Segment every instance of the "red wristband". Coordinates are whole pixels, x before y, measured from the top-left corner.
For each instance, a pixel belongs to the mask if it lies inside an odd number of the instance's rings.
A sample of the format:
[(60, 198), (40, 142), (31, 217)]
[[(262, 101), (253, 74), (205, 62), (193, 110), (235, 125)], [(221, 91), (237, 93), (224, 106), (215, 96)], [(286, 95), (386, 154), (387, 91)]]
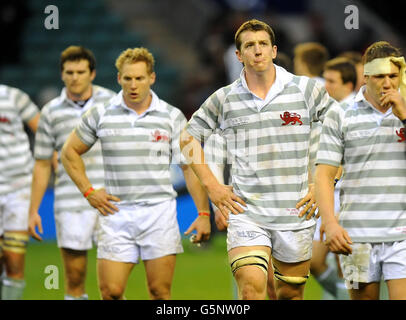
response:
[(210, 212), (200, 212), (199, 211), (198, 216), (206, 216), (210, 217)]
[(86, 199), (93, 191), (94, 191), (96, 190), (92, 187), (91, 187), (83, 194)]

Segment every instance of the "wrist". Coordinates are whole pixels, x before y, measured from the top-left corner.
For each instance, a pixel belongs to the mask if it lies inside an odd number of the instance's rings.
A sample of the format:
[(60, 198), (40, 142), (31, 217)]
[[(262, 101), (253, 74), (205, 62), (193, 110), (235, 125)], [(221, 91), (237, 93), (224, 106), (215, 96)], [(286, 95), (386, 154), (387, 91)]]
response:
[(83, 194), (83, 196), (87, 199), (90, 195), (96, 191), (92, 186), (86, 190)]
[(199, 217), (202, 216), (210, 217), (210, 211), (199, 211), (198, 214)]

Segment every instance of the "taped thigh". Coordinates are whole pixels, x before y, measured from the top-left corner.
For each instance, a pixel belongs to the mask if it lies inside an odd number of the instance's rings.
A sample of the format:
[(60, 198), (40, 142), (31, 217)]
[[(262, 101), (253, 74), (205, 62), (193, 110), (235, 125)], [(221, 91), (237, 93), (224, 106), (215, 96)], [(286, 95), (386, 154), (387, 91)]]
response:
[(244, 266), (248, 266), (250, 265), (259, 267), (265, 274), (267, 277), (268, 271), (268, 267), (269, 255), (265, 251), (259, 250), (253, 250), (237, 255), (230, 260), (230, 264), (233, 275), (240, 268)]
[(309, 274), (306, 276), (285, 276), (278, 270), (274, 264), (273, 263), (274, 273), (274, 278), (277, 280), (279, 280), (289, 284), (301, 285), (305, 284), (308, 278), (309, 278)]
[(29, 240), (29, 238), (28, 234), (21, 233), (15, 232), (5, 232), (4, 235), (3, 245), (3, 249), (6, 251), (22, 254), (25, 254), (27, 245)]

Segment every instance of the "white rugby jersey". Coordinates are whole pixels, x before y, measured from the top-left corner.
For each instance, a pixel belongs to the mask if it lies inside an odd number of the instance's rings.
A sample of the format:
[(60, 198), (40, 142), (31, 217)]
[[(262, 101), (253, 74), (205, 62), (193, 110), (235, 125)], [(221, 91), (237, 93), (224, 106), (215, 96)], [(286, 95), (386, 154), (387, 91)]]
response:
[(76, 129), (76, 133), (83, 143), (90, 146), (100, 139), (104, 164), (106, 191), (120, 198), (122, 204), (156, 203), (175, 198), (177, 194), (171, 182), (170, 163), (182, 164), (186, 163), (181, 156), (179, 144), (180, 133), (186, 124), (186, 119), (181, 111), (162, 100), (152, 91), (152, 101), (150, 106), (143, 114), (139, 115), (125, 104), (121, 92), (106, 105), (93, 107), (85, 114)]
[(28, 95), (19, 89), (0, 84), (0, 195), (12, 192), (26, 186), (30, 186), (33, 164), (33, 160), (28, 137), (24, 129), (23, 123), (29, 122), (39, 111), (38, 107), (31, 101)]
[(393, 114), (391, 108), (384, 114), (375, 109), (364, 97), (365, 86), (360, 89), (353, 103), (333, 107), (327, 114), (323, 126), (316, 164), (326, 164), (338, 167), (342, 163), (344, 172), (340, 191), (340, 201), (341, 205), (339, 219), (340, 223), (347, 231), (354, 242), (378, 242), (406, 240), (406, 129), (400, 120)]
[(308, 77), (296, 76), (276, 65), (276, 78), (265, 99), (259, 98), (248, 89), (243, 70), (239, 79), (230, 85), (220, 89), (210, 96), (194, 114), (188, 124), (187, 131), (199, 141), (205, 141), (214, 131), (219, 130), (226, 141), (228, 154), (231, 162), (231, 173), (234, 192), (248, 204), (244, 214), (252, 215), (264, 226), (277, 230), (293, 230), (313, 226), (315, 221), (297, 217), (300, 210), (295, 208), (297, 202), (307, 194), (310, 129), (310, 123), (322, 119), (324, 114), (329, 107), (337, 102), (329, 97), (324, 87)]
[[(56, 173), (55, 186), (55, 196), (54, 207), (55, 213), (67, 211), (79, 211), (88, 210), (90, 207), (88, 202), (84, 197), (68, 175), (60, 160), (60, 152), (69, 135), (79, 122), (81, 117), (87, 110), (93, 106), (106, 103), (116, 94), (113, 91), (93, 84), (92, 89), (92, 96), (82, 108), (69, 99), (66, 94), (66, 88), (63, 89), (60, 96), (47, 103), (42, 109), (38, 128), (35, 139), (35, 145), (34, 158), (40, 160), (51, 160), (55, 149), (58, 153), (58, 168)], [(96, 143), (91, 149), (82, 156), (82, 158), (86, 166), (87, 174), (94, 188), (101, 188), (104, 184), (104, 175), (100, 144)]]

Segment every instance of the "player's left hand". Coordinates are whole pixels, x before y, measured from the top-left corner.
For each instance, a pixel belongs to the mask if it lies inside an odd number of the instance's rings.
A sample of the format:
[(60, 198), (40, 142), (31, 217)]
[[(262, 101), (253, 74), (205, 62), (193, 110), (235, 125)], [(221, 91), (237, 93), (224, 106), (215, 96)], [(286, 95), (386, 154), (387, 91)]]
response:
[(318, 208), (316, 203), (315, 196), (314, 188), (314, 184), (309, 184), (309, 188), (308, 192), (305, 197), (296, 204), (296, 209), (298, 209), (304, 205), (306, 206), (300, 212), (298, 216), (301, 218), (305, 215), (306, 215), (306, 220), (307, 220), (311, 219), (314, 215), (317, 208)]
[(391, 106), (393, 114), (401, 120), (402, 120), (406, 119), (406, 104), (405, 100), (402, 96), (398, 90), (392, 89), (388, 89), (390, 90), (387, 90), (383, 93), (382, 94), (380, 98), (380, 102), (382, 106)]
[(209, 240), (211, 231), (210, 217), (206, 216), (198, 216), (195, 220), (184, 233), (185, 235), (189, 235), (193, 230), (196, 230), (196, 235), (193, 240), (193, 243), (200, 243), (200, 242)]

